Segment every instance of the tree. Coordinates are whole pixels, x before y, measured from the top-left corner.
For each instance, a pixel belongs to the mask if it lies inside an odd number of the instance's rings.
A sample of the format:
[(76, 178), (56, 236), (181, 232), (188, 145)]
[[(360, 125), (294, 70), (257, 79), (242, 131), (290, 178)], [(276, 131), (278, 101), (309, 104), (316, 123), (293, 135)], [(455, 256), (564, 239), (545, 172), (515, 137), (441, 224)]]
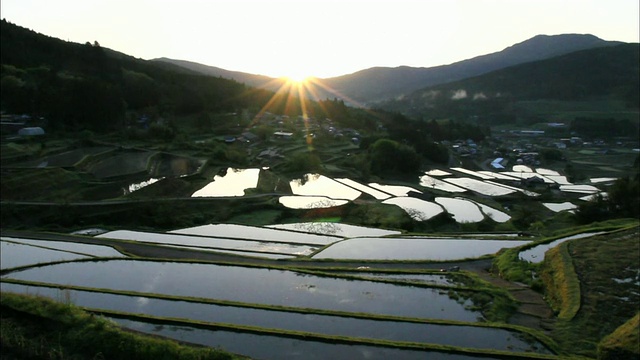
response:
[(377, 175), (396, 172), (409, 173), (418, 171), (421, 164), (421, 157), (418, 155), (413, 147), (388, 139), (379, 139), (370, 147), (371, 171)]

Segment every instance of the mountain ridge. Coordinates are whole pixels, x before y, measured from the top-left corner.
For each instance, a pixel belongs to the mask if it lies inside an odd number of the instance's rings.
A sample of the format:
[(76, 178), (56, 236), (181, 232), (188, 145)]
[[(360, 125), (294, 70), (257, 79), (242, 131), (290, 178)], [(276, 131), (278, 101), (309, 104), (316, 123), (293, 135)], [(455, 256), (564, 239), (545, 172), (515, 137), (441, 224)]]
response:
[[(318, 98), (342, 98), (352, 104), (368, 105), (400, 96), (430, 86), (460, 80), (518, 64), (545, 59), (591, 48), (621, 44), (617, 41), (607, 41), (590, 34), (562, 34), (558, 35), (538, 35), (510, 46), (500, 51), (452, 63), (430, 67), (413, 67), (409, 66), (387, 67), (374, 67), (335, 77), (314, 79), (322, 85), (318, 90)], [(215, 67), (182, 60), (159, 58), (151, 61), (168, 62), (208, 75), (226, 77), (249, 85), (276, 91), (282, 84), (282, 80), (259, 75), (227, 70)], [(321, 89), (325, 87), (336, 91), (332, 92)]]

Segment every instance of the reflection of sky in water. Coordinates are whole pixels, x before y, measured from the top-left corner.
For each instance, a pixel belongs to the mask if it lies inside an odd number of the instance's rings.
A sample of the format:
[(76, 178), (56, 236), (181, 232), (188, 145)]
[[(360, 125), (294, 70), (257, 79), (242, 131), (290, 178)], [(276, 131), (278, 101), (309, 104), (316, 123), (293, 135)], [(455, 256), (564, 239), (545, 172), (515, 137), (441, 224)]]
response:
[(290, 184), (293, 194), (297, 195), (314, 196), (323, 196), (335, 199), (339, 199), (354, 200), (360, 196), (361, 192), (325, 176), (317, 174), (307, 174), (304, 179), (295, 179), (290, 182)]
[(617, 178), (609, 177), (604, 177), (600, 178), (591, 178), (590, 181), (591, 183), (595, 183), (612, 182), (616, 180), (617, 180)]
[(368, 185), (379, 190), (393, 195), (398, 197), (407, 196), (409, 192), (414, 191), (412, 192), (423, 193), (418, 190), (411, 187), (404, 186), (390, 185), (384, 185), (376, 183), (371, 183)]
[(494, 176), (489, 174), (477, 172), (472, 170), (464, 169), (466, 168), (455, 167), (450, 169), (456, 171), (463, 173), (477, 177), (483, 179), (493, 179), (496, 177)]
[(543, 203), (543, 205), (552, 211), (557, 212), (568, 210), (576, 209), (577, 207), (576, 205), (570, 202), (565, 202), (561, 203)]
[(578, 199), (585, 201), (595, 201), (599, 194), (603, 199), (607, 199), (608, 197), (608, 193), (606, 192), (599, 192), (599, 193), (588, 195), (581, 197)]
[(283, 196), (279, 198), (279, 202), (284, 206), (293, 209), (306, 209), (327, 208), (344, 205), (349, 202), (346, 200), (337, 200), (331, 199), (327, 197), (321, 196)]
[(519, 180), (515, 178), (507, 175), (505, 175), (502, 173), (487, 171), (478, 171), (479, 174), (487, 175), (493, 177), (494, 179), (507, 180)]
[(560, 176), (560, 173), (554, 170), (547, 169), (543, 168), (537, 168), (536, 171), (538, 174), (545, 175), (556, 176)]
[(208, 264), (160, 262), (137, 260), (110, 260), (106, 261), (65, 263), (30, 269), (5, 275), (6, 278), (34, 281), (55, 284), (134, 291), (152, 288), (155, 293), (253, 303), (356, 312), (423, 318), (446, 319), (475, 322), (481, 315), (478, 311), (465, 309), (465, 304), (451, 299), (437, 289), (398, 285), (368, 281), (357, 281), (298, 273), (294, 271)]
[(572, 185), (572, 183), (568, 181), (567, 177), (562, 175), (545, 175), (545, 177), (551, 180), (560, 185)]
[(530, 179), (536, 177), (541, 179), (547, 184), (552, 184), (555, 182), (545, 176), (536, 173), (530, 172), (504, 172), (501, 174), (503, 174), (514, 177), (514, 178), (523, 179)]
[(123, 230), (119, 230), (100, 235), (99, 237), (126, 240), (130, 240), (160, 244), (193, 246), (211, 249), (241, 250), (257, 252), (272, 252), (284, 254), (307, 254), (311, 252), (310, 247), (306, 245), (248, 240), (196, 236), (177, 234), (149, 233)]
[(30, 245), (57, 250), (72, 252), (82, 255), (101, 257), (127, 257), (109, 246), (89, 244), (59, 241), (38, 240), (32, 239), (27, 239), (8, 237), (3, 237), (0, 239), (23, 244)]
[(479, 206), (482, 212), (496, 222), (502, 223), (508, 221), (511, 217), (511, 216), (499, 210), (493, 208), (489, 206), (482, 204), (483, 203), (474, 202), (475, 204)]
[(464, 192), (467, 190), (462, 188), (432, 177), (428, 175), (424, 175), (420, 177), (420, 185), (427, 188), (439, 190), (449, 192)]
[(478, 222), (483, 220), (484, 216), (477, 205), (470, 201), (464, 199), (454, 198), (436, 197), (434, 201), (444, 207), (446, 211), (452, 215), (456, 221), (460, 223), (469, 222)]
[(348, 186), (372, 196), (377, 199), (381, 200), (389, 198), (391, 195), (388, 194), (375, 189), (347, 178), (337, 178), (335, 180)]
[[(145, 298), (144, 314), (155, 316), (193, 319), (210, 322), (216, 322), (321, 333), (376, 338), (406, 339), (432, 343), (440, 343), (471, 347), (474, 343), (487, 344), (487, 336), (491, 337), (491, 348), (517, 347), (514, 351), (519, 351), (519, 342), (514, 342), (512, 332), (490, 328), (372, 320), (323, 315), (298, 313), (214, 305), (210, 304), (179, 302), (149, 298)], [(410, 350), (348, 344), (340, 344), (268, 335), (217, 330), (209, 330), (186, 326), (161, 325), (104, 316), (123, 327), (173, 339), (211, 347), (218, 347), (235, 353), (262, 359), (282, 359), (285, 353), (287, 359), (324, 359), (343, 360), (363, 359), (372, 360), (395, 359), (423, 359), (432, 353), (422, 350)], [(78, 306), (125, 312), (135, 312), (137, 299), (127, 296), (70, 290), (73, 303)], [(2, 283), (1, 290), (19, 293), (37, 294), (59, 301), (62, 297), (58, 289)], [(438, 357), (441, 353), (434, 353), (437, 359), (449, 359)], [(461, 360), (457, 355), (450, 358)]]
[(312, 257), (316, 259), (352, 259), (375, 260), (455, 260), (469, 258), (475, 258), (489, 254), (493, 254), (503, 248), (511, 248), (529, 243), (529, 241), (503, 240), (481, 239), (483, 240), (452, 238), (448, 239), (416, 238), (354, 238), (333, 244)]
[(545, 252), (550, 249), (566, 241), (571, 240), (583, 238), (593, 236), (605, 233), (606, 232), (592, 232), (588, 233), (583, 233), (561, 238), (555, 240), (550, 243), (544, 244), (539, 245), (534, 247), (520, 252), (518, 257), (522, 260), (534, 263), (539, 263), (543, 261)]
[(286, 229), (320, 234), (333, 235), (347, 237), (375, 236), (396, 235), (402, 233), (399, 231), (388, 230), (382, 229), (365, 227), (339, 223), (325, 222), (306, 222), (304, 223), (280, 224), (267, 226), (271, 228)]
[(510, 194), (516, 191), (506, 187), (493, 184), (484, 181), (468, 178), (446, 178), (445, 181), (453, 184), (467, 189), (484, 195), (493, 196), (498, 196)]
[(32, 265), (57, 261), (81, 259), (89, 258), (89, 256), (71, 253), (63, 251), (47, 249), (24, 244), (18, 244), (5, 241), (0, 241), (0, 269), (7, 269), (20, 266)]
[(191, 197), (213, 197), (236, 196), (245, 196), (245, 189), (257, 187), (258, 183), (260, 169), (238, 169), (228, 168), (227, 172), (225, 176), (215, 176), (213, 181), (194, 193)]
[(424, 173), (427, 175), (434, 176), (448, 176), (452, 174), (450, 173), (442, 170), (436, 169), (431, 170)]
[[(325, 245), (342, 239), (334, 236), (328, 236), (309, 234), (302, 234), (298, 232), (288, 231), (276, 229), (277, 226), (267, 227), (261, 227), (233, 224), (210, 224), (170, 231), (168, 233), (197, 235), (235, 238), (261, 240), (264, 241), (271, 241)], [(282, 229), (287, 229), (283, 226)]]
[(561, 185), (560, 188), (561, 191), (570, 192), (580, 193), (593, 194), (599, 192), (599, 190), (597, 187), (590, 185)]
[(512, 171), (515, 172), (528, 172), (530, 173), (534, 171), (529, 167), (524, 165), (515, 165), (512, 167)]
[(418, 221), (425, 221), (443, 212), (443, 208), (439, 205), (431, 202), (415, 198), (407, 197), (396, 197), (383, 201), (383, 203), (388, 204), (397, 205), (410, 215), (414, 219)]
[(139, 190), (156, 182), (163, 179), (164, 178), (151, 178), (148, 180), (137, 183), (131, 184), (128, 187), (128, 193), (131, 193), (135, 191)]

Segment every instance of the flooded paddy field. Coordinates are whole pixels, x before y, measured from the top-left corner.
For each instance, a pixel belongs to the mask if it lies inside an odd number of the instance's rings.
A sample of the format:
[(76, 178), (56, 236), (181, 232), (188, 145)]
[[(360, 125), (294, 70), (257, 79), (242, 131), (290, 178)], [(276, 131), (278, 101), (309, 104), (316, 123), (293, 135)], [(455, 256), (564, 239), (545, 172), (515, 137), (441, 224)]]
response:
[(88, 259), (94, 257), (123, 257), (125, 256), (114, 249), (106, 246), (73, 243), (67, 242), (47, 241), (15, 238), (9, 237), (2, 237), (0, 243), (0, 269), (4, 270), (16, 267), (26, 266), (45, 263), (83, 259)]
[(270, 305), (366, 313), (428, 319), (443, 319), (474, 322), (483, 317), (479, 311), (468, 309), (466, 305), (450, 298), (436, 289), (370, 281), (362, 281), (313, 275), (287, 270), (189, 263), (175, 263), (133, 260), (110, 260), (63, 263), (33, 268), (7, 274), (3, 278), (49, 283), (54, 284), (162, 294), (183, 297), (193, 297)]
[(176, 234), (138, 232), (125, 230), (119, 230), (99, 235), (96, 237), (123, 240), (129, 240), (147, 243), (173, 245), (197, 247), (208, 249), (241, 250), (242, 251), (273, 253), (288, 255), (309, 255), (318, 248), (316, 247), (290, 243), (280, 242), (258, 241), (226, 238)]
[(358, 344), (347, 344), (325, 341), (318, 341), (259, 334), (244, 333), (219, 330), (211, 330), (185, 326), (160, 326), (156, 324), (124, 319), (111, 318), (125, 327), (139, 331), (211, 347), (220, 347), (230, 352), (239, 353), (255, 358), (279, 360), (281, 359), (322, 360), (329, 358), (336, 360), (379, 360), (394, 359), (421, 360), (427, 358), (435, 360), (467, 360), (492, 359), (491, 357), (466, 355), (433, 351), (405, 349)]
[(351, 259), (378, 260), (433, 260), (438, 261), (474, 258), (496, 253), (499, 249), (521, 246), (531, 241), (513, 240), (505, 240), (450, 238), (403, 237), (405, 238), (355, 238), (336, 243), (313, 255), (313, 259), (338, 259), (342, 260)]
[[(236, 238), (245, 240), (250, 239), (264, 241), (289, 242), (292, 243), (311, 244), (326, 245), (342, 239), (342, 236), (337, 234), (326, 234), (320, 233), (320, 235), (302, 233), (296, 228), (288, 229), (287, 226), (276, 225), (269, 227), (259, 227), (231, 224), (212, 224), (194, 227), (169, 231), (169, 233), (207, 236)], [(332, 226), (337, 227), (343, 224), (327, 223), (308, 223), (309, 226), (313, 225), (320, 226)], [(385, 231), (377, 229), (370, 229), (375, 230), (380, 234), (386, 234)], [(313, 231), (301, 231), (310, 233)], [(288, 230), (298, 230), (296, 231), (286, 231)]]
[(246, 189), (257, 188), (260, 169), (240, 169), (228, 168), (226, 172), (223, 176), (218, 175), (214, 176), (214, 180), (202, 188), (193, 193), (191, 197), (213, 197), (236, 196), (244, 196)]
[(543, 261), (545, 256), (544, 255), (546, 251), (557, 246), (566, 241), (571, 240), (584, 238), (599, 235), (606, 232), (586, 232), (578, 234), (564, 237), (560, 238), (548, 243), (537, 245), (531, 248), (524, 250), (519, 253), (519, 259), (533, 263), (539, 263)]
[(283, 229), (292, 230), (310, 233), (320, 234), (344, 237), (382, 236), (402, 234), (400, 231), (390, 230), (368, 227), (340, 223), (326, 222), (306, 222), (302, 223), (296, 223), (286, 224), (270, 225), (266, 227), (277, 229)]
[(349, 200), (335, 200), (325, 196), (281, 196), (279, 199), (279, 203), (288, 208), (295, 209), (311, 209), (328, 208), (340, 206), (347, 204)]
[(421, 221), (428, 220), (445, 211), (440, 205), (429, 201), (410, 197), (396, 197), (383, 201), (384, 204), (389, 204), (396, 205), (406, 211), (414, 220)]
[(76, 254), (65, 251), (35, 247), (30, 245), (4, 241), (0, 241), (0, 269), (5, 269), (36, 264), (90, 258), (90, 256), (86, 255)]
[(292, 332), (367, 339), (434, 344), (480, 349), (526, 352), (549, 353), (545, 346), (532, 336), (512, 329), (461, 324), (433, 323), (390, 318), (369, 318), (363, 314), (355, 314), (351, 316), (347, 313), (315, 313), (311, 311), (279, 310), (190, 301), (170, 300), (158, 298), (68, 289), (8, 283), (2, 283), (0, 289), (4, 291), (36, 294), (58, 300), (65, 298), (70, 299), (76, 305), (99, 311), (123, 313), (161, 318), (184, 319), (188, 327), (190, 321), (220, 324), (227, 328), (240, 327), (255, 327), (271, 331)]

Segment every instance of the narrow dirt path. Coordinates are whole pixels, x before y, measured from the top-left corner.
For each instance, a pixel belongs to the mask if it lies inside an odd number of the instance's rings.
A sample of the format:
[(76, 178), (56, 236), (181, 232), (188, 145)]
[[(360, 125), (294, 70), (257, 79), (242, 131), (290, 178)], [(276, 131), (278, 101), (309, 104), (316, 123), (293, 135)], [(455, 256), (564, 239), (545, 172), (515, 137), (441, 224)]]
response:
[(509, 323), (536, 329), (547, 332), (551, 330), (553, 327), (555, 317), (553, 311), (544, 299), (543, 295), (533, 290), (527, 285), (515, 282), (510, 282), (494, 275), (490, 273), (490, 268), (480, 269), (476, 268), (474, 272), (482, 279), (498, 287), (506, 289), (511, 295), (515, 299), (520, 303), (516, 313), (509, 319)]

